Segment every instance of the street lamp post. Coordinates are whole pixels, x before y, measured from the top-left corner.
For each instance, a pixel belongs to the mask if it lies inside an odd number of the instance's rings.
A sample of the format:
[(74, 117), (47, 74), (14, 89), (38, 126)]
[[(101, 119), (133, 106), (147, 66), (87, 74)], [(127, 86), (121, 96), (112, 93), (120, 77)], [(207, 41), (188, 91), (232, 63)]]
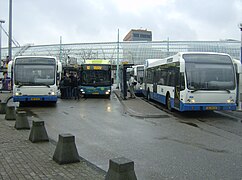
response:
[(12, 0), (9, 0), (9, 36), (8, 45), (9, 43), (8, 52), (9, 60), (12, 60)]
[(2, 31), (2, 24), (6, 22), (4, 20), (0, 20), (0, 62), (2, 60), (2, 56), (1, 52), (2, 46), (1, 47), (2, 37), (1, 33)]
[[(239, 76), (239, 81), (238, 88), (239, 86), (238, 95), (238, 107), (239, 105), (238, 110), (242, 110), (241, 107), (241, 94), (240, 96), (241, 86), (240, 86), (242, 79), (240, 77), (240, 73)], [(241, 33), (241, 40), (240, 55), (240, 61), (242, 65), (242, 23), (240, 23), (239, 26)]]
[(116, 79), (117, 87), (115, 88), (119, 89), (119, 30), (118, 28), (118, 32), (117, 45), (117, 55), (116, 68), (117, 66), (116, 75)]
[(239, 26), (241, 33), (241, 42), (240, 55), (240, 60), (242, 64), (242, 23), (240, 23)]

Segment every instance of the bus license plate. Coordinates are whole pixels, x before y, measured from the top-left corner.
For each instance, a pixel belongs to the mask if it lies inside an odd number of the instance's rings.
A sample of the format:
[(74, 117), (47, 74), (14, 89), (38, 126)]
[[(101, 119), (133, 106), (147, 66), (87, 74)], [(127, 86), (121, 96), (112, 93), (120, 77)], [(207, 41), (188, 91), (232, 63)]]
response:
[(97, 92), (93, 92), (95, 93), (91, 93), (94, 94), (100, 94)]
[(206, 110), (217, 110), (217, 107), (215, 106), (210, 106), (206, 107)]
[(32, 101), (40, 101), (40, 98), (31, 98)]

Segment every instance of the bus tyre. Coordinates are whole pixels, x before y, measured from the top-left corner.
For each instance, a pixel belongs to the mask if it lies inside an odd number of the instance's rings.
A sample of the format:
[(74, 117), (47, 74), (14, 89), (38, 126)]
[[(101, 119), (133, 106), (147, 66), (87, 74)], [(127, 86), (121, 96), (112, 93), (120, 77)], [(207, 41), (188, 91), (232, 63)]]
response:
[(171, 102), (170, 94), (167, 94), (166, 101), (166, 106), (169, 111), (172, 111)]

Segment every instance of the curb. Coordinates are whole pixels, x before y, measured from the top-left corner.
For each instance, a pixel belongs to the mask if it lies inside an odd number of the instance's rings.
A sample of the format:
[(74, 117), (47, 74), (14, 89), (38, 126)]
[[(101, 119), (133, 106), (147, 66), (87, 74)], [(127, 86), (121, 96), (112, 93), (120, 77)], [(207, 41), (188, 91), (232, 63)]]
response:
[(170, 116), (167, 115), (151, 114), (146, 114), (140, 113), (135, 111), (130, 108), (129, 108), (124, 104), (123, 100), (118, 94), (116, 91), (113, 91), (113, 92), (119, 100), (122, 105), (124, 109), (124, 112), (133, 117), (144, 118), (166, 118)]

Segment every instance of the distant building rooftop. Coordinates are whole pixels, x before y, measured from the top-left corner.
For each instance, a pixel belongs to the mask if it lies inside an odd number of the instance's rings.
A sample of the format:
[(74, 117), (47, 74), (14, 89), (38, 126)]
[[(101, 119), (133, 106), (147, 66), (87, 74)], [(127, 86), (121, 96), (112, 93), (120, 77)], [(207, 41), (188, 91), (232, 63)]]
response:
[(131, 29), (128, 34), (127, 34), (123, 40), (124, 41), (152, 41), (152, 31), (145, 30), (141, 29)]

